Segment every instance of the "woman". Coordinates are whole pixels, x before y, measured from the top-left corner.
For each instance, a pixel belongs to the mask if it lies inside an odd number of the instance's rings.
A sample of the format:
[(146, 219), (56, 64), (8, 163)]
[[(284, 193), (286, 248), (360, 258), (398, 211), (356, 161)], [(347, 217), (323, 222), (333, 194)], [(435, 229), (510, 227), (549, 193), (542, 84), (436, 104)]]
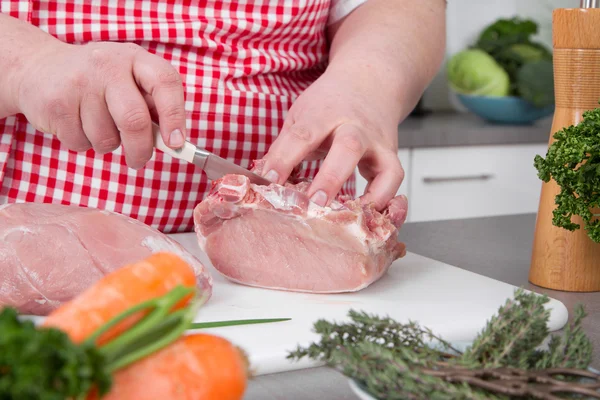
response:
[(440, 66), (445, 43), (445, 1), (439, 0), (257, 0), (188, 2), (181, 0), (124, 1), (56, 1), (4, 0), (0, 2), (0, 128), (0, 204), (23, 201), (64, 203), (113, 210), (140, 220), (166, 233), (189, 231), (193, 228), (192, 212), (211, 186), (205, 175), (197, 169), (152, 149), (151, 119), (158, 123), (165, 142), (177, 149), (185, 139), (248, 168), (253, 160), (266, 158), (265, 175), (271, 181), (283, 183), (297, 165), (303, 163), (302, 176), (314, 178), (308, 194), (315, 203), (326, 206), (339, 192), (352, 195), (355, 166), (370, 183), (363, 198), (381, 208), (396, 194), (404, 175), (397, 153), (397, 124), (409, 114)]

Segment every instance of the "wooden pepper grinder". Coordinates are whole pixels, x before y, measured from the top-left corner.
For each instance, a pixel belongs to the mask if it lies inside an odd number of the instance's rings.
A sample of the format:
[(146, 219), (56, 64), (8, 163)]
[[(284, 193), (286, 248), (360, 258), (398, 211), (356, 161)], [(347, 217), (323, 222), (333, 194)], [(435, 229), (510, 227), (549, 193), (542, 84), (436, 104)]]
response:
[[(574, 125), (582, 121), (582, 113), (587, 110), (599, 107), (600, 91), (600, 0), (581, 1), (581, 8), (563, 9), (554, 9), (552, 27), (554, 55), (553, 59), (555, 94), (556, 105), (550, 134), (549, 145), (554, 141), (552, 137), (554, 133), (568, 126)], [(573, 232), (552, 225), (553, 211), (556, 207), (555, 197), (559, 192), (559, 186), (552, 180), (547, 183), (543, 183), (537, 217), (529, 279), (532, 284), (550, 289), (575, 292), (600, 291), (600, 244), (593, 242), (585, 233), (582, 220), (577, 217), (573, 218), (574, 222), (581, 224), (581, 228)]]

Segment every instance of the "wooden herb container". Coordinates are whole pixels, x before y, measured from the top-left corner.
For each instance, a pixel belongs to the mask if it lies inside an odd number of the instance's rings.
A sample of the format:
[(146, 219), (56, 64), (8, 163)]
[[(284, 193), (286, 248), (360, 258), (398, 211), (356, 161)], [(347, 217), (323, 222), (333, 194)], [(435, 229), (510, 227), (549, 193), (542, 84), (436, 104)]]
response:
[[(553, 143), (553, 134), (564, 128), (581, 122), (583, 112), (598, 107), (600, 98), (600, 8), (585, 8), (582, 1), (582, 8), (564, 9), (554, 9), (553, 14), (553, 63), (556, 107), (550, 134), (549, 145)], [(549, 182), (542, 184), (541, 194), (536, 224), (529, 278), (531, 284), (550, 289), (573, 292), (585, 292), (600, 291), (600, 244), (594, 242), (587, 235), (582, 220), (575, 216), (572, 221), (580, 224), (581, 228), (573, 232), (552, 225), (553, 211), (556, 207), (555, 198), (560, 189), (554, 181)]]

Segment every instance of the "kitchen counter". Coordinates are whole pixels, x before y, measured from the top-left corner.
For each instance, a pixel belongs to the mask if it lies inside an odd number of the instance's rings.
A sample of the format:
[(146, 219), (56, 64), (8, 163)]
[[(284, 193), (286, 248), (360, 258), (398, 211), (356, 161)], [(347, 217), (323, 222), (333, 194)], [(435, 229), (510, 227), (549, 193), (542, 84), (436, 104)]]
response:
[(419, 117), (409, 117), (400, 124), (398, 130), (400, 148), (446, 147), (451, 146), (494, 145), (540, 143), (547, 143), (551, 129), (552, 117), (544, 118), (531, 125), (504, 125), (487, 123), (475, 115), (470, 113), (446, 112), (435, 113)]
[[(593, 342), (595, 351), (592, 366), (600, 369), (600, 293), (571, 293), (552, 291), (535, 287), (527, 281), (535, 221), (535, 215), (527, 214), (484, 218), (415, 223), (408, 223), (402, 228), (400, 239), (406, 243), (409, 251), (477, 273), (540, 293), (544, 293), (563, 302), (572, 315), (573, 307), (578, 303), (583, 303), (588, 314), (584, 328)], [(245, 399), (254, 400), (314, 400), (356, 400), (357, 398), (349, 388), (346, 377), (328, 368), (313, 368), (304, 370), (257, 377), (251, 382)]]

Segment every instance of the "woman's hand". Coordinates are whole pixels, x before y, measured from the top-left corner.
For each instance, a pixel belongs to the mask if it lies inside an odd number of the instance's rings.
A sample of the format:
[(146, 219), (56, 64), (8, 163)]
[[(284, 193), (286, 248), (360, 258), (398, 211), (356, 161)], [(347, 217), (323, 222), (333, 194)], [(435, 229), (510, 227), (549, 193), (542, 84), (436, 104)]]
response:
[[(128, 166), (139, 170), (152, 156), (154, 147), (151, 115), (158, 119), (164, 141), (174, 148), (182, 147), (185, 136), (185, 124), (184, 95), (181, 77), (177, 70), (165, 60), (148, 52), (134, 44), (102, 42), (79, 45), (66, 44), (48, 36), (43, 36), (43, 46), (29, 49), (28, 55), (20, 58), (21, 68), (14, 74), (17, 79), (13, 95), (16, 111), (21, 112), (36, 129), (53, 134), (68, 148), (74, 151), (84, 151), (92, 148), (100, 154), (108, 153), (123, 145)], [(26, 32), (36, 27), (21, 28)]]
[(440, 67), (444, 56), (445, 36), (445, 0), (368, 0), (343, 19), (330, 26), (328, 32), (331, 43), (328, 68), (325, 73), (298, 98), (291, 108), (279, 136), (269, 149), (264, 169), (268, 179), (281, 183), (286, 180), (294, 167), (302, 161), (327, 156), (308, 191), (314, 202), (321, 205), (329, 204), (356, 167), (369, 184), (362, 201), (371, 202), (381, 211), (395, 195), (405, 175), (397, 155), (397, 126), (412, 110)]
[(369, 182), (364, 197), (364, 201), (373, 201), (378, 209), (383, 208), (396, 194), (404, 176), (404, 172), (397, 154), (398, 142), (397, 115), (373, 96), (376, 88), (364, 83), (369, 77), (350, 76), (340, 71), (328, 70), (296, 100), (290, 109), (279, 137), (274, 141), (265, 157), (266, 163), (263, 170), (267, 179), (280, 183), (284, 183), (295, 166), (304, 160), (325, 159), (310, 188), (308, 194), (315, 203), (322, 206), (328, 205), (335, 197), (358, 165), (361, 175)]

